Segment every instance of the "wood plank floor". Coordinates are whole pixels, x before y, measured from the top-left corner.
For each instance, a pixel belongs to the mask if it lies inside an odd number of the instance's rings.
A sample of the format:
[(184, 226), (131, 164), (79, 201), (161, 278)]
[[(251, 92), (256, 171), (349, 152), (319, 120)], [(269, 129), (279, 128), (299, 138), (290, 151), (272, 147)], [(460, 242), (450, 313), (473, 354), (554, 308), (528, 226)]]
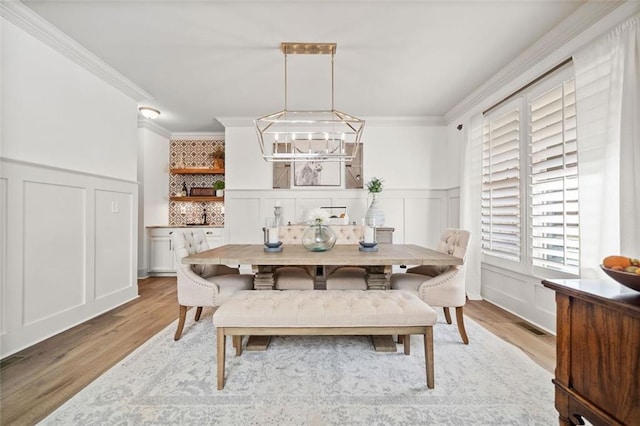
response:
[[(0, 425), (18, 425), (33, 424), (40, 421), (147, 340), (175, 320), (178, 314), (175, 278), (150, 278), (139, 281), (139, 298), (4, 359), (0, 362)], [(485, 301), (470, 301), (465, 308), (465, 315), (479, 323), (493, 333), (519, 347), (540, 365), (552, 373), (555, 367), (555, 337), (544, 333), (539, 334), (519, 318)], [(471, 345), (474, 337), (469, 335)]]

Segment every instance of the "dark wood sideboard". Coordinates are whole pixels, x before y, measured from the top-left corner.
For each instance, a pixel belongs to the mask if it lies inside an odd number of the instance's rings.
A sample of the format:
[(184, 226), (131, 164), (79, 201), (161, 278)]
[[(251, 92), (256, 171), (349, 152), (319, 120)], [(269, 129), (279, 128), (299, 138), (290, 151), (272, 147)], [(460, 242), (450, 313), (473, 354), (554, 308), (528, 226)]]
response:
[(613, 281), (583, 280), (542, 280), (543, 285), (556, 291), (557, 313), (557, 360), (555, 372), (555, 405), (559, 413), (559, 425), (581, 425), (583, 417), (595, 425), (640, 425), (640, 293), (620, 285)]

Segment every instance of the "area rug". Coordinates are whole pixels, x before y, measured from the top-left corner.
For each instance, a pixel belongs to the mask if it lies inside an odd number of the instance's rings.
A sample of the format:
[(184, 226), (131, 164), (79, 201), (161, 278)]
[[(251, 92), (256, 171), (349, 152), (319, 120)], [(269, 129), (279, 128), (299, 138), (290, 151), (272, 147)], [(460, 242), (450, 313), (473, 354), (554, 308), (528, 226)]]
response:
[(227, 346), (226, 385), (218, 392), (216, 382), (216, 339), (210, 312), (205, 311), (199, 322), (188, 322), (181, 340), (174, 342), (175, 323), (159, 333), (46, 418), (41, 424), (51, 425), (332, 425), (557, 425), (551, 373), (538, 366), (519, 349), (503, 341), (469, 319), (465, 319), (470, 342), (469, 346), (462, 344), (455, 325), (447, 325), (442, 316), (434, 328), (435, 364), (435, 390), (426, 388), (424, 352), (421, 337), (412, 336), (410, 356), (404, 355), (400, 344), (397, 353), (375, 353), (369, 337), (333, 336), (290, 336), (273, 338), (269, 350), (261, 352), (245, 352), (237, 358), (229, 341)]

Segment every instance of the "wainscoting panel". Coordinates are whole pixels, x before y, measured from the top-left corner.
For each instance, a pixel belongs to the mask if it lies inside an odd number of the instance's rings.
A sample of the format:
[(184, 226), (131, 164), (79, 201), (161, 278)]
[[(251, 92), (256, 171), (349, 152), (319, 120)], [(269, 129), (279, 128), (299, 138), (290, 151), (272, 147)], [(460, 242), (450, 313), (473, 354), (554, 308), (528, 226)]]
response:
[(554, 334), (556, 329), (555, 299), (554, 292), (541, 286), (539, 279), (503, 269), (492, 265), (482, 264), (482, 297), (488, 301), (531, 322)]
[(1, 258), (2, 295), (0, 310), (2, 318), (1, 358), (7, 356), (109, 310), (137, 297), (137, 226), (138, 182), (129, 181), (4, 158), (0, 158), (0, 185), (2, 244)]
[[(251, 243), (261, 243), (263, 238), (262, 233), (258, 231), (263, 227), (265, 218), (273, 216), (273, 209), (277, 202), (281, 205), (283, 223), (297, 223), (305, 220), (308, 210), (324, 206), (346, 206), (351, 222), (361, 223), (371, 201), (371, 197), (365, 190), (274, 190), (270, 191), (244, 190), (227, 190), (225, 192), (225, 226), (229, 242), (242, 244)], [(394, 243), (414, 243), (435, 247), (441, 232), (448, 222), (447, 201), (447, 191), (385, 190), (378, 199), (385, 215), (385, 227), (394, 227)], [(412, 238), (407, 242), (408, 233)]]
[(447, 205), (448, 219), (448, 228), (460, 228), (460, 192), (459, 188), (455, 188), (447, 191), (447, 199), (448, 207)]
[[(263, 238), (261, 230), (264, 224), (265, 213), (261, 213), (263, 208), (266, 210), (266, 206), (261, 208), (264, 204), (259, 197), (243, 197), (230, 200), (230, 196), (231, 191), (225, 190), (225, 226), (227, 227), (229, 235), (228, 242), (236, 244), (244, 244), (259, 243), (263, 242)], [(271, 216), (274, 216), (272, 211)]]
[(135, 258), (133, 252), (136, 248), (131, 242), (130, 233), (135, 230), (132, 221), (134, 213), (133, 198), (132, 194), (118, 192), (114, 191), (96, 190), (95, 195), (95, 245), (96, 249), (95, 270), (95, 298), (99, 299), (124, 289), (134, 286), (130, 270), (138, 267), (132, 262)]
[[(7, 203), (8, 199), (7, 190), (7, 178), (0, 178), (0, 303), (2, 303), (6, 300), (7, 294), (6, 254), (7, 252), (7, 216), (8, 212)], [(0, 313), (0, 335), (4, 335), (6, 332), (6, 310), (2, 309)]]
[(59, 312), (66, 311), (85, 303), (85, 291), (86, 285), (84, 268), (77, 266), (86, 264), (85, 228), (86, 216), (85, 207), (87, 203), (85, 188), (48, 183), (24, 181), (24, 274), (23, 325), (30, 325), (48, 318)]
[(309, 212), (317, 208), (326, 206), (327, 207), (332, 206), (332, 198), (326, 196), (328, 195), (324, 192), (320, 193), (319, 192), (317, 197), (312, 196), (315, 194), (306, 194), (296, 199), (295, 216), (296, 222), (307, 221)]

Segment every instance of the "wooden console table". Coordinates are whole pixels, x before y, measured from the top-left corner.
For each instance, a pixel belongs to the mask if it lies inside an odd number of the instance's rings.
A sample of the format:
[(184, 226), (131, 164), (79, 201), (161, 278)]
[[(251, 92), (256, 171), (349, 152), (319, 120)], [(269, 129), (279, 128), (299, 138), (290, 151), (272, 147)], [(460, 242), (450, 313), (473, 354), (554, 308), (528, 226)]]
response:
[(612, 281), (582, 280), (543, 280), (543, 285), (556, 291), (557, 313), (557, 361), (555, 373), (555, 406), (559, 413), (559, 425), (582, 425), (582, 416), (595, 425), (640, 425), (640, 293), (627, 288)]

